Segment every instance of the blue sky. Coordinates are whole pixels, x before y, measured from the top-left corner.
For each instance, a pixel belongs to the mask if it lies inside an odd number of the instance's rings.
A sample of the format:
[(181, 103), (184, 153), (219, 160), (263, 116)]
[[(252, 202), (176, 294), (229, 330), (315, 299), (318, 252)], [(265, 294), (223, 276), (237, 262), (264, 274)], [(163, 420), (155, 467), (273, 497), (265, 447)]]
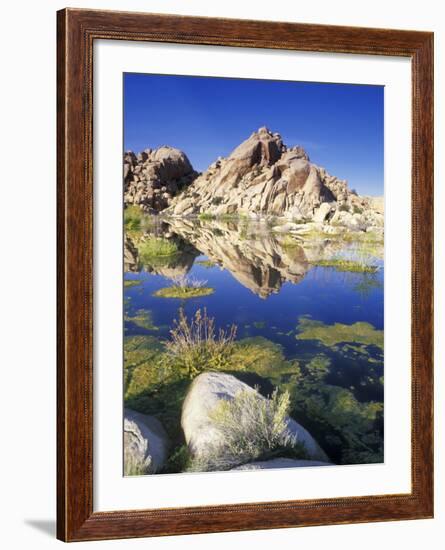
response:
[(126, 73), (124, 77), (124, 149), (136, 152), (165, 145), (177, 147), (185, 152), (196, 170), (203, 171), (219, 156), (226, 156), (255, 130), (263, 126), (280, 133), (287, 146), (303, 145), (313, 162), (326, 168), (330, 174), (349, 181), (350, 188), (355, 188), (360, 194), (383, 195), (383, 175), (384, 87), (378, 86), (297, 82), (140, 74)]

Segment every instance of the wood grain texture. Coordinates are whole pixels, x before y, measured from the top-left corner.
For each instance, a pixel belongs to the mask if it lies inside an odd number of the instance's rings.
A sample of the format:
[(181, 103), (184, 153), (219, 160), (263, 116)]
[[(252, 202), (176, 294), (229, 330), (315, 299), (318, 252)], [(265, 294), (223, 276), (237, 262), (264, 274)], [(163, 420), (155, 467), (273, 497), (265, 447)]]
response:
[[(106, 539), (331, 524), (425, 518), (433, 516), (433, 267), (433, 34), (425, 32), (174, 16), (68, 9), (58, 12), (57, 98), (58, 194), (58, 393), (57, 422), (58, 432), (57, 537), (65, 541)], [(359, 54), (402, 56), (411, 58), (412, 66), (412, 373), (412, 490), (409, 494), (227, 505), (144, 511), (93, 512), (93, 320), (93, 243), (92, 84), (93, 45), (95, 39), (148, 41)]]

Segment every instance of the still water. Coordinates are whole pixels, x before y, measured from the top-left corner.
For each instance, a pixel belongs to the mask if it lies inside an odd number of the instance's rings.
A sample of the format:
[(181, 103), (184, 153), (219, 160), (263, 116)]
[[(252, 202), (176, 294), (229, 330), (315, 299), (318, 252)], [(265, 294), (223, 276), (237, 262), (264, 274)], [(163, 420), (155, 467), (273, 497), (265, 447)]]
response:
[[(293, 418), (303, 423), (320, 442), (335, 463), (379, 462), (383, 460), (383, 371), (384, 275), (382, 243), (364, 237), (359, 239), (272, 231), (270, 224), (244, 221), (236, 222), (146, 219), (145, 230), (133, 235), (128, 231), (125, 250), (124, 325), (125, 343), (137, 336), (150, 336), (160, 342), (167, 340), (181, 307), (188, 318), (192, 318), (199, 309), (215, 319), (215, 327), (227, 329), (233, 324), (237, 326), (236, 340), (256, 343), (276, 353), (287, 367), (275, 373), (273, 363), (261, 371), (260, 389), (266, 394), (276, 387), (290, 389), (294, 398)], [(183, 278), (214, 289), (211, 295), (186, 299), (157, 297), (156, 292)], [(174, 244), (176, 251), (170, 255), (145, 258), (139, 253), (139, 244), (150, 238), (164, 239)], [(347, 270), (339, 264), (342, 259), (349, 260)], [(294, 375), (291, 365), (298, 365), (299, 376)], [(320, 357), (325, 367), (318, 368)], [(163, 413), (151, 408), (150, 413)]]

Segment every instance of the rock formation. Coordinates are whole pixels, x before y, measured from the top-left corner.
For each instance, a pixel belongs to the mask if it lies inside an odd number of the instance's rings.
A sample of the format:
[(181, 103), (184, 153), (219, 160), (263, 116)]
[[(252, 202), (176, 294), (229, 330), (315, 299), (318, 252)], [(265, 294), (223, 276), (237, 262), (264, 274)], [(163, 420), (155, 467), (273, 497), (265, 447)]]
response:
[(159, 472), (162, 468), (167, 457), (167, 453), (169, 444), (167, 435), (161, 424), (155, 417), (142, 414), (125, 408), (124, 415), (124, 469), (125, 475), (138, 475), (153, 474)]
[(220, 158), (171, 201), (171, 205), (164, 212), (169, 215), (178, 216), (198, 215), (204, 213), (217, 216), (226, 215), (246, 215), (252, 217), (275, 216), (298, 220), (314, 220), (321, 223), (329, 221), (339, 211), (344, 214), (345, 222), (352, 221), (345, 215), (371, 210), (375, 215), (373, 219), (367, 221), (366, 226), (377, 225), (383, 221), (380, 214), (373, 212), (373, 203), (364, 197), (359, 197), (348, 189), (347, 182), (329, 174), (325, 169), (312, 163), (304, 149), (298, 146), (290, 147), (284, 145), (281, 136), (264, 127), (255, 132), (226, 158)]
[(181, 151), (175, 148), (167, 146), (163, 146), (157, 149), (147, 149), (137, 155), (130, 151), (124, 154), (123, 174), (124, 178), (124, 201), (125, 205), (135, 204), (140, 206), (143, 210), (148, 212), (164, 210), (170, 203), (172, 198), (183, 188), (192, 182), (199, 175), (193, 169), (187, 156)]
[(311, 162), (305, 150), (301, 146), (287, 147), (278, 133), (273, 133), (263, 126), (235, 149), (226, 159), (220, 157), (200, 175), (194, 170), (185, 153), (173, 147), (163, 146), (157, 149), (147, 149), (137, 155), (130, 151), (124, 154), (124, 205), (137, 204), (146, 212), (156, 213), (161, 211), (169, 216), (187, 217), (202, 214), (217, 216), (244, 215), (254, 218), (275, 217), (285, 217), (291, 220), (308, 221), (345, 227), (352, 230), (383, 230), (383, 203), (381, 199), (372, 197), (361, 197), (349, 189), (347, 182), (329, 174), (326, 169)]

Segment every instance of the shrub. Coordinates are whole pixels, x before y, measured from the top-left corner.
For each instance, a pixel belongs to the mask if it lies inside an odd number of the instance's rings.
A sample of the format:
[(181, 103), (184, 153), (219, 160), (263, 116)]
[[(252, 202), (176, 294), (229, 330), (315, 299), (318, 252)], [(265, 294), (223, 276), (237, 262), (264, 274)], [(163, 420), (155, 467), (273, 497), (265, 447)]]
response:
[(179, 275), (172, 278), (172, 286), (183, 289), (190, 288), (199, 289), (203, 287), (207, 284), (207, 280), (200, 280), (188, 275)]
[(350, 209), (348, 205), (347, 204), (343, 204), (339, 207), (339, 211), (344, 212), (349, 212)]
[(142, 214), (141, 209), (136, 205), (130, 205), (125, 208), (124, 213), (124, 222), (126, 230), (131, 231), (136, 231), (140, 230), (141, 226)]
[(151, 457), (148, 457), (145, 461), (128, 452), (124, 452), (124, 476), (139, 476), (146, 475), (150, 473), (151, 463)]
[(156, 237), (151, 237), (139, 243), (138, 249), (140, 257), (143, 262), (149, 262), (154, 258), (164, 257), (168, 257), (176, 254), (179, 250), (177, 244), (173, 241), (162, 238)]
[(168, 298), (174, 298), (183, 299), (206, 296), (214, 293), (214, 289), (206, 286), (207, 280), (201, 280), (185, 275), (180, 275), (173, 278), (171, 287), (162, 288), (155, 292), (153, 296)]
[(214, 318), (208, 317), (205, 307), (202, 314), (199, 308), (190, 322), (181, 307), (179, 311), (179, 319), (174, 321), (174, 328), (170, 331), (171, 340), (166, 343), (166, 349), (177, 367), (188, 376), (192, 378), (204, 370), (220, 369), (225, 367), (228, 363), (228, 359), (232, 351), (237, 329), (236, 325), (232, 325), (229, 331), (221, 329), (216, 333), (214, 322)]
[(363, 209), (359, 207), (356, 205), (354, 205), (353, 208), (353, 214), (361, 214), (363, 213)]
[(221, 437), (219, 442), (209, 448), (205, 455), (194, 459), (189, 469), (197, 471), (206, 471), (226, 469), (257, 460), (266, 460), (290, 451), (295, 456), (305, 457), (304, 446), (298, 443), (296, 437), (287, 430), (288, 416), (290, 405), (290, 397), (288, 391), (279, 395), (276, 389), (270, 399), (265, 399), (257, 391), (243, 390), (236, 394), (232, 400), (221, 400), (209, 415)]

